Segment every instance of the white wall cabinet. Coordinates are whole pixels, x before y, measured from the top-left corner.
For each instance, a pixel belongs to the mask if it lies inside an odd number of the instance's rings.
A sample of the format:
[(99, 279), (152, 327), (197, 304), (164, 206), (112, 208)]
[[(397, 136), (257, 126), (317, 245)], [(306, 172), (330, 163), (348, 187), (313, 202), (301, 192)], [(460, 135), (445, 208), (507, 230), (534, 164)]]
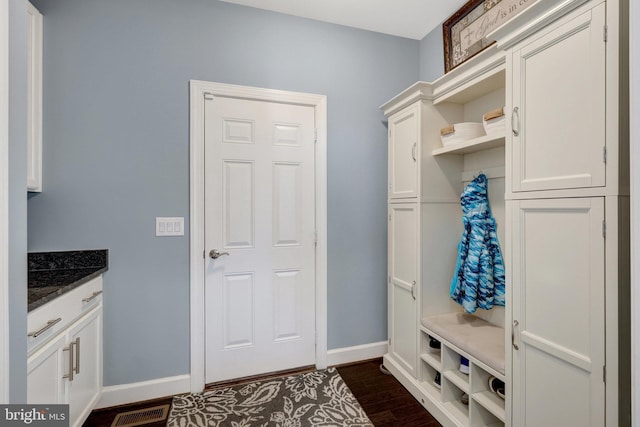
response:
[(415, 377), (417, 373), (416, 368), (417, 350), (417, 284), (419, 279), (418, 274), (419, 206), (416, 202), (406, 204), (390, 204), (389, 209), (389, 226), (388, 231), (389, 253), (389, 285), (388, 289), (389, 309), (389, 326), (390, 330), (389, 353), (408, 373)]
[(27, 47), (28, 65), (28, 76), (27, 80), (28, 90), (28, 106), (27, 123), (28, 127), (27, 150), (27, 190), (31, 192), (42, 192), (42, 109), (43, 47), (43, 16), (31, 3), (27, 2), (28, 10), (28, 43)]
[(512, 81), (513, 87), (512, 136), (513, 192), (526, 191), (605, 186), (606, 147), (605, 130), (606, 109), (605, 96), (605, 4), (603, 3), (577, 16), (570, 16), (553, 25), (539, 35), (531, 37), (514, 49)]
[(36, 342), (29, 354), (27, 365), (27, 402), (33, 404), (68, 403), (70, 407), (70, 426), (81, 426), (97, 403), (102, 393), (102, 302), (101, 298), (102, 278), (97, 278), (74, 290), (29, 313), (28, 323), (48, 325), (48, 322), (42, 322), (41, 318), (60, 319), (55, 326), (33, 336), (33, 329), (29, 339)]
[(389, 118), (389, 148), (388, 152), (389, 160), (389, 199), (417, 198), (419, 194), (419, 179), (418, 175), (420, 159), (420, 114), (418, 104), (413, 106)]
[(605, 239), (603, 232), (605, 213), (603, 197), (590, 198), (520, 200), (512, 203), (513, 244), (511, 261), (513, 270), (513, 379), (514, 425), (529, 426), (555, 425), (570, 426), (604, 426), (605, 406)]
[[(621, 100), (628, 84), (620, 70), (624, 60), (624, 24), (619, 1), (569, 0), (537, 2), (494, 33), (497, 43), (432, 83), (418, 82), (381, 107), (389, 118), (390, 146), (402, 119), (411, 119), (412, 139), (417, 121), (417, 197), (394, 198), (393, 173), (390, 177), (389, 270), (389, 353), (383, 358), (386, 367), (443, 426), (495, 426), (536, 427), (544, 425), (617, 427), (630, 425), (630, 362), (626, 345), (629, 339), (629, 238), (628, 149), (624, 128), (628, 112)], [(504, 364), (504, 371), (484, 362), (487, 349), (459, 344), (460, 336), (445, 336), (457, 328), (436, 332), (430, 328), (436, 318), (455, 316), (462, 309), (448, 298), (461, 231), (460, 192), (480, 171), (488, 175), (491, 210), (496, 220), (507, 273), (506, 306), (473, 313), (494, 328), (500, 348), (490, 359)], [(505, 105), (505, 131), (442, 147), (438, 130), (448, 124), (481, 120), (483, 112)], [(418, 257), (415, 311), (409, 284), (412, 278), (406, 259)], [(505, 380), (505, 399), (500, 399), (486, 386), (490, 376)], [(457, 371), (461, 355), (471, 360), (469, 377)], [(443, 350), (434, 353), (429, 347), (429, 335), (440, 339)], [(414, 222), (413, 210), (419, 213), (415, 232), (411, 232)], [(395, 167), (391, 146), (389, 171)], [(439, 373), (440, 389), (433, 383)], [(416, 333), (417, 343), (407, 334)]]

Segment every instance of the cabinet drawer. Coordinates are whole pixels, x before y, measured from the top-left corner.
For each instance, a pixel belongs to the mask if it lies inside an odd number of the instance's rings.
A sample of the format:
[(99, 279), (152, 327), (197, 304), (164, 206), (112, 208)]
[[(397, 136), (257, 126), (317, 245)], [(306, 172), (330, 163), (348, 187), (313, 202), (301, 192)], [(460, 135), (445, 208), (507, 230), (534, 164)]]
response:
[(97, 305), (102, 298), (101, 294), (103, 286), (102, 277), (98, 277), (28, 313), (28, 354), (30, 354), (36, 349), (56, 335), (60, 331), (64, 329), (81, 316)]

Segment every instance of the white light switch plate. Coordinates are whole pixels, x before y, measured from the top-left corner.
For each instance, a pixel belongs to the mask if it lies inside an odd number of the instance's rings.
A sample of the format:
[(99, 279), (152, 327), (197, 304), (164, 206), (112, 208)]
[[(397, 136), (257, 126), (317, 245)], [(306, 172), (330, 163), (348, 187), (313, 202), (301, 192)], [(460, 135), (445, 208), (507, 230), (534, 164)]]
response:
[(156, 217), (156, 236), (184, 236), (184, 217)]

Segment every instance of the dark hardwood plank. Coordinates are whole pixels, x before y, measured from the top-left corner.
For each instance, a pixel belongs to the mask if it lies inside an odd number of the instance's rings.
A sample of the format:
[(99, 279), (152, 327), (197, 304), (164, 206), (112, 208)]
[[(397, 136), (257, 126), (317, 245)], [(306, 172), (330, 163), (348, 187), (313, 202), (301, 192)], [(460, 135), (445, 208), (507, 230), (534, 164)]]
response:
[(378, 369), (383, 360), (376, 359), (370, 361), (360, 362), (355, 364), (338, 367), (338, 371), (369, 417), (373, 424), (377, 427), (442, 427), (421, 405), (393, 376), (384, 374)]

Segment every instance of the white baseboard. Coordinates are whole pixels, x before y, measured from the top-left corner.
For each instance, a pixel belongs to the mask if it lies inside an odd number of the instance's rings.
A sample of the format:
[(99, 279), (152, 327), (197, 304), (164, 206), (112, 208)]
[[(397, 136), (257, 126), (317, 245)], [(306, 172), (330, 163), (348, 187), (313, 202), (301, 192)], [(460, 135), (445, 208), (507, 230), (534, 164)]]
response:
[[(102, 396), (95, 409), (99, 409), (170, 396), (190, 392), (191, 384), (190, 375), (182, 375), (135, 383), (104, 387)], [(344, 364), (381, 357), (387, 353), (387, 341), (373, 343), (344, 348), (329, 350), (327, 354), (328, 366)]]
[(104, 387), (102, 396), (95, 409), (105, 408), (170, 396), (190, 392), (190, 375), (180, 375), (178, 376), (170, 377), (136, 383), (113, 386)]
[(387, 341), (367, 344), (344, 348), (330, 350), (327, 352), (328, 358), (328, 366), (341, 365), (339, 364), (351, 363), (381, 357), (387, 353), (388, 347)]

